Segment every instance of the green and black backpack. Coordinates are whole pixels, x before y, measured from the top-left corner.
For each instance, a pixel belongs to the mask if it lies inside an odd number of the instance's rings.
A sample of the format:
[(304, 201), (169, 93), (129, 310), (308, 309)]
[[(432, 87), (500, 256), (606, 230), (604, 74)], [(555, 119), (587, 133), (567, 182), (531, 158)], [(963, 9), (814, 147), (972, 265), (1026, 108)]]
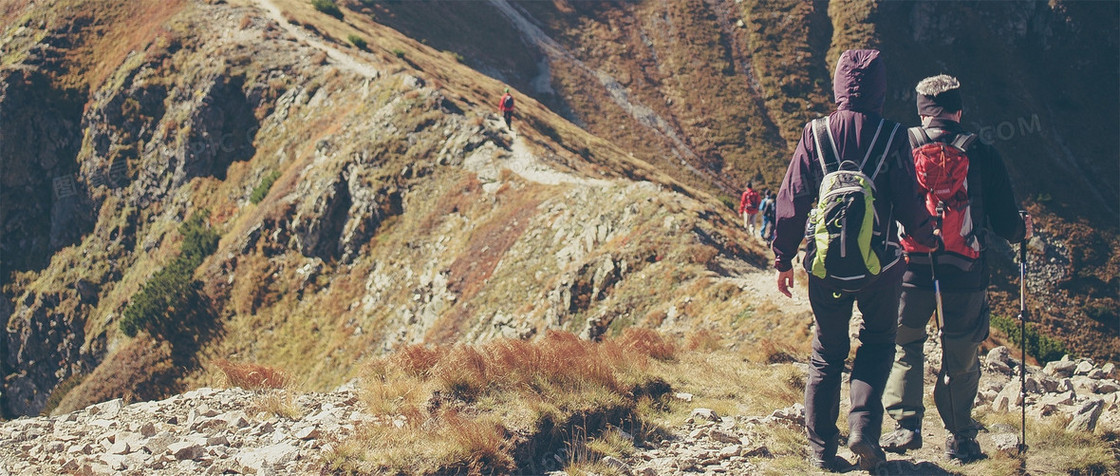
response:
[[(817, 157), (823, 173), (816, 206), (811, 212), (807, 232), (810, 243), (809, 254), (804, 262), (806, 270), (830, 288), (841, 291), (854, 292), (861, 290), (876, 280), (883, 270), (893, 265), (901, 257), (896, 244), (890, 251), (885, 231), (892, 218), (882, 221), (877, 215), (874, 205), (876, 190), (874, 181), (883, 168), (899, 125), (891, 121), (880, 120), (870, 146), (860, 164), (847, 160), (842, 162), (829, 126), (829, 117), (812, 120), (811, 129)], [(872, 162), (871, 157), (879, 159)]]

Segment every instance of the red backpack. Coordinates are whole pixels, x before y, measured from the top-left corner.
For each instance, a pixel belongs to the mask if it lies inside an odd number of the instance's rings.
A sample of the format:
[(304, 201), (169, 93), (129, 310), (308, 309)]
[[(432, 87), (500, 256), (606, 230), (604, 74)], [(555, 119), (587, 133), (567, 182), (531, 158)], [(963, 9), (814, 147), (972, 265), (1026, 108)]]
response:
[[(937, 256), (938, 264), (951, 264), (966, 271), (971, 270), (980, 255), (981, 245), (974, 232), (974, 225), (971, 214), (967, 177), (969, 169), (968, 149), (974, 144), (977, 138), (974, 134), (962, 133), (954, 136), (942, 130), (935, 140), (923, 127), (915, 127), (908, 130), (913, 152), (917, 181), (921, 189), (926, 192), (926, 207), (928, 212), (940, 218), (941, 237), (944, 243), (944, 251)], [(905, 235), (900, 242), (912, 262), (928, 263), (930, 248), (924, 246)]]

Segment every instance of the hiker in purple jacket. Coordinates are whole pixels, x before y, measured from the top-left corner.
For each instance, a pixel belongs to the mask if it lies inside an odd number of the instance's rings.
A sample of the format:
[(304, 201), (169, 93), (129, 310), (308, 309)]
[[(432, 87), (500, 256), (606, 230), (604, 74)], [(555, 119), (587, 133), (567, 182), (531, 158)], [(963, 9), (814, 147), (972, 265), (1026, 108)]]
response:
[[(807, 294), (814, 313), (815, 328), (805, 400), (807, 433), (811, 449), (810, 464), (823, 470), (842, 471), (850, 468), (850, 463), (837, 455), (839, 404), (842, 371), (850, 348), (848, 333), (853, 303), (859, 306), (864, 318), (859, 330), (859, 344), (851, 371), (848, 445), (864, 469), (872, 469), (886, 459), (879, 443), (883, 414), (882, 393), (892, 365), (901, 280), (905, 267), (901, 260), (896, 219), (918, 241), (930, 247), (938, 246), (933, 219), (924, 207), (924, 195), (916, 183), (913, 161), (905, 129), (881, 118), (886, 90), (886, 70), (877, 50), (848, 50), (841, 54), (834, 76), (834, 91), (837, 109), (828, 116), (828, 148), (834, 147), (837, 160), (866, 164), (862, 169), (875, 185), (874, 207), (883, 230), (875, 230), (883, 264), (876, 280), (855, 293), (831, 289), (810, 273)], [(772, 248), (776, 257), (778, 291), (790, 297), (793, 281), (792, 260), (806, 234), (806, 221), (816, 202), (824, 173), (810, 124), (806, 126), (783, 180), (776, 202), (776, 236)], [(811, 263), (815, 246), (810, 239), (805, 263)]]

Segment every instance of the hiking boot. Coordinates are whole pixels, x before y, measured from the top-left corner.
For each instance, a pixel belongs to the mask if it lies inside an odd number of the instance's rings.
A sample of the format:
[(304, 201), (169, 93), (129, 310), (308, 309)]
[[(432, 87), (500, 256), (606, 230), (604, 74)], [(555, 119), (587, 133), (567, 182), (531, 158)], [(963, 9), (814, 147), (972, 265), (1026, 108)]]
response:
[(855, 465), (848, 461), (842, 457), (834, 455), (830, 456), (824, 456), (814, 455), (810, 457), (810, 465), (815, 469), (832, 473), (844, 473), (855, 469)]
[(876, 442), (868, 441), (863, 438), (861, 434), (857, 433), (852, 433), (849, 437), (848, 446), (851, 451), (857, 455), (860, 469), (868, 471), (872, 470), (878, 465), (886, 461), (885, 454)]
[(967, 437), (956, 435), (950, 435), (946, 442), (946, 456), (950, 459), (958, 460), (962, 463), (968, 463), (986, 458), (986, 456), (981, 450), (980, 446), (974, 437)]
[(922, 439), (920, 430), (916, 430), (900, 428), (880, 439), (880, 445), (883, 450), (900, 454), (904, 454), (908, 450), (914, 450), (922, 448)]

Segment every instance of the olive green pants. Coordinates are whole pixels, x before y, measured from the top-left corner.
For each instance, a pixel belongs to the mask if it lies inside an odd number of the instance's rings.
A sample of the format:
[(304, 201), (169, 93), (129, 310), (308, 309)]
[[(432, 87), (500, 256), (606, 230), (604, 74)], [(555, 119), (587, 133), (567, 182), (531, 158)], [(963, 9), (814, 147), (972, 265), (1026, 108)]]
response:
[[(934, 388), (934, 400), (946, 429), (958, 436), (975, 437), (978, 429), (970, 414), (977, 394), (980, 372), (978, 353), (979, 344), (987, 338), (989, 329), (989, 310), (986, 291), (969, 292), (942, 292), (943, 309), (945, 313), (942, 334), (943, 354), (937, 382)], [(924, 344), (927, 339), (926, 325), (937, 309), (933, 289), (903, 287), (899, 307), (899, 323), (896, 334), (895, 359), (883, 396), (883, 404), (887, 413), (903, 428), (920, 430), (924, 411)]]

